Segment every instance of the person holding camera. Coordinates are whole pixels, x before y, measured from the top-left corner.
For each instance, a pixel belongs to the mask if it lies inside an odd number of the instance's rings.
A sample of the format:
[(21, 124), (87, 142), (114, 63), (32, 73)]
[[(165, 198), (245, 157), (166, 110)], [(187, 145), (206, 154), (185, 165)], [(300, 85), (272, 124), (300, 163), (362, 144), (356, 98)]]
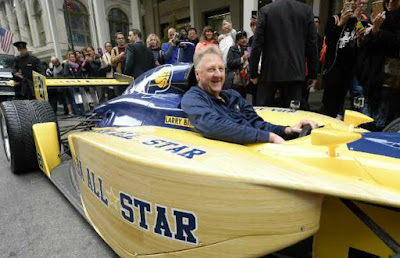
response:
[(325, 41), (327, 46), (326, 50), (324, 71), (323, 76), (325, 88), (323, 98), (323, 110), (326, 115), (340, 119), (342, 119), (345, 99), (347, 92), (352, 86), (354, 80), (358, 47), (357, 28), (358, 19), (355, 13), (356, 10), (360, 10), (360, 3), (366, 0), (357, 0), (355, 1), (345, 1), (341, 13), (331, 16), (328, 21), (325, 29), (326, 37)]
[(366, 68), (366, 79), (363, 90), (365, 101), (364, 105), (368, 115), (374, 118), (374, 123), (368, 129), (370, 130), (379, 131), (383, 129), (393, 120), (400, 116), (400, 58), (399, 54), (400, 50), (400, 1), (384, 0), (383, 3), (374, 2), (372, 8), (372, 26), (369, 27), (370, 33), (365, 36), (363, 43), (369, 52), (365, 63), (369, 65)]
[(85, 59), (85, 60), (82, 64), (82, 66), (85, 72), (85, 76), (93, 78), (97, 77), (101, 77), (99, 75), (101, 64), (99, 56), (96, 55), (93, 47), (90, 46), (86, 48)]
[(162, 44), (162, 51), (164, 62), (164, 64), (174, 64), (178, 62), (178, 56), (179, 52), (178, 47), (178, 39), (176, 31), (176, 29), (172, 27), (168, 29), (168, 35), (169, 41), (165, 43)]

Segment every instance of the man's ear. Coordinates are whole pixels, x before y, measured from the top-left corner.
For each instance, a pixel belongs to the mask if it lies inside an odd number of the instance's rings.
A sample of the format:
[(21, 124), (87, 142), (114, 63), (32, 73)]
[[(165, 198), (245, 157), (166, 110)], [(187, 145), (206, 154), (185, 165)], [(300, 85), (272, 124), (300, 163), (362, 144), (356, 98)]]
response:
[(195, 70), (196, 81), (197, 80), (199, 83), (200, 79), (200, 75), (198, 70)]

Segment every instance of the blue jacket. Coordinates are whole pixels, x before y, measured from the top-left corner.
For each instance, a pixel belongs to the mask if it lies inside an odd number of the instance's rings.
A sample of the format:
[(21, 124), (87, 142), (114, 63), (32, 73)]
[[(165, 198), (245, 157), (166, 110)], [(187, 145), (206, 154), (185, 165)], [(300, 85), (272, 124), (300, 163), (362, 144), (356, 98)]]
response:
[(285, 128), (284, 126), (279, 126), (266, 122), (260, 117), (256, 113), (251, 105), (235, 90), (222, 90), (221, 95), (225, 102), (210, 95), (199, 87), (197, 86), (191, 88), (183, 97), (181, 104), (182, 109), (188, 116), (193, 126), (205, 137), (212, 139), (241, 144), (260, 143), (269, 141), (269, 133), (270, 131), (283, 137)]
[(162, 44), (162, 51), (164, 55), (165, 61), (164, 59), (164, 64), (174, 64), (178, 62), (178, 57), (179, 51), (178, 47), (172, 47), (170, 43), (168, 42)]

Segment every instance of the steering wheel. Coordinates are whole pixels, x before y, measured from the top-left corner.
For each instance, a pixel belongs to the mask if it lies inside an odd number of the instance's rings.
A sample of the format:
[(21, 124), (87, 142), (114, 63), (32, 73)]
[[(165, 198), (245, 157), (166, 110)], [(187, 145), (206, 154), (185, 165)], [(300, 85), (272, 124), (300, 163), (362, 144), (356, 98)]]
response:
[(310, 135), (311, 131), (312, 131), (312, 127), (309, 125), (305, 125), (302, 129), (300, 133), (299, 134), (298, 138), (303, 137), (309, 135)]

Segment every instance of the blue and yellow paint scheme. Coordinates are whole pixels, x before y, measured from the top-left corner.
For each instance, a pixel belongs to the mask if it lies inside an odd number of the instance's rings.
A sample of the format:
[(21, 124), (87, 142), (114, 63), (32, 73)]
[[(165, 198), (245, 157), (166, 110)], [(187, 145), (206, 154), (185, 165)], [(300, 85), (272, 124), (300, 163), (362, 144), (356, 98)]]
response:
[[(192, 64), (162, 66), (148, 72), (136, 79), (122, 95), (98, 107), (95, 111), (99, 120), (94, 130), (70, 134), (68, 138), (72, 161), (59, 163), (56, 148), (44, 149), (56, 141), (54, 124), (42, 124), (33, 128), (45, 172), (89, 222), (101, 237), (122, 257), (257, 257), (285, 248), (315, 234), (314, 257), (347, 257), (354, 249), (382, 256), (394, 253), (376, 238), (369, 238), (362, 223), (353, 223), (352, 215), (345, 215), (342, 207), (337, 202), (338, 198), (361, 202), (360, 206), (385, 227), (396, 241), (400, 241), (400, 230), (397, 224), (400, 217), (400, 136), (396, 134), (369, 133), (357, 126), (372, 119), (355, 112), (346, 112), (344, 122), (315, 113), (277, 108), (255, 107), (258, 114), (266, 120), (280, 125), (293, 125), (304, 119), (314, 120), (324, 127), (312, 131), (311, 135), (288, 141), (283, 145), (268, 144), (238, 145), (203, 138), (195, 130), (179, 105), (183, 93), (196, 84)], [(45, 143), (46, 130), (53, 130), (49, 142)], [(351, 237), (338, 236), (351, 227)], [(342, 249), (338, 251), (328, 244), (335, 241)]]

